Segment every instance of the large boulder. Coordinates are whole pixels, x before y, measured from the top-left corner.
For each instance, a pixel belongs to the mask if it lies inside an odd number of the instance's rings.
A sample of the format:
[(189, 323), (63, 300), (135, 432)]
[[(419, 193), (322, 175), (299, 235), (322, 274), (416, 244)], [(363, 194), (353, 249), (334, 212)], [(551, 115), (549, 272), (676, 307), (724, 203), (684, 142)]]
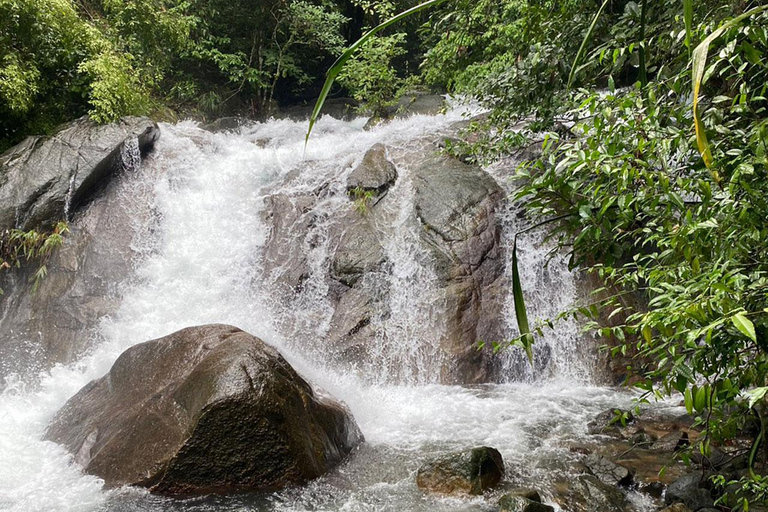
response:
[(480, 495), (485, 491), (494, 487), (501, 481), (505, 472), (502, 456), (496, 449), (488, 447), (477, 447), (469, 450), (447, 454), (426, 462), (418, 471), (416, 480), (417, 486), (423, 490), (438, 494), (451, 495)]
[(75, 460), (89, 473), (103, 478), (107, 487), (134, 485), (146, 487), (152, 492), (170, 495), (192, 495), (202, 493), (277, 489), (318, 477), (339, 463), (363, 438), (347, 409), (338, 402), (314, 392), (276, 350), (259, 339), (231, 326), (209, 325), (184, 329), (166, 337), (136, 345), (123, 353), (104, 377), (87, 385), (62, 408), (49, 425), (45, 438), (62, 444), (75, 455)]
[[(477, 342), (503, 339), (505, 284), (503, 250), (500, 243), (501, 223), (497, 213), (504, 199), (503, 191), (491, 176), (477, 166), (467, 165), (441, 152), (433, 140), (420, 138), (397, 147), (373, 146), (360, 160), (349, 166), (347, 174), (342, 173), (311, 190), (291, 173), (267, 200), (266, 220), (270, 228), (263, 264), (277, 303), (289, 311), (306, 308), (320, 289), (331, 307), (313, 313), (308, 332), (317, 326), (317, 318), (330, 310), (322, 355), (333, 363), (380, 372), (376, 365), (388, 364), (384, 371), (391, 380), (408, 379), (395, 369), (418, 366), (404, 357), (422, 357), (428, 375), (443, 383), (481, 383), (495, 379), (498, 361), (489, 350), (477, 350)], [(403, 285), (419, 282), (419, 301), (409, 299)], [(422, 346), (408, 354), (393, 353), (409, 343)], [(346, 195), (346, 206), (338, 208), (340, 194)], [(290, 322), (289, 329), (300, 329), (298, 322)], [(400, 326), (406, 322), (410, 325), (408, 334)], [(328, 249), (314, 250), (324, 242)], [(406, 343), (397, 336), (411, 337)]]
[(84, 118), (65, 125), (49, 137), (31, 137), (0, 156), (0, 231), (17, 227), (47, 229), (51, 223), (70, 217), (70, 233), (66, 235), (64, 245), (47, 259), (48, 276), (40, 281), (36, 292), (30, 293), (29, 279), (37, 269), (33, 261), (12, 272), (0, 272), (0, 287), (4, 293), (0, 298), (0, 377), (12, 372), (33, 375), (58, 363), (70, 363), (88, 348), (92, 330), (104, 316), (114, 313), (120, 302), (119, 283), (132, 272), (137, 254), (134, 235), (146, 235), (155, 227), (151, 203), (145, 195), (147, 187), (136, 186), (135, 182), (142, 180), (140, 165), (161, 134), (154, 122), (148, 119), (131, 117), (109, 125), (98, 125)]
[(124, 169), (134, 168), (151, 149), (159, 136), (159, 129), (154, 122), (146, 118), (128, 117), (112, 124), (98, 125), (86, 116), (63, 126), (52, 135), (29, 137), (0, 156), (0, 230), (14, 228), (29, 229), (42, 226), (46, 227), (55, 222), (67, 218), (71, 212), (83, 207), (100, 187), (107, 182), (112, 175)]

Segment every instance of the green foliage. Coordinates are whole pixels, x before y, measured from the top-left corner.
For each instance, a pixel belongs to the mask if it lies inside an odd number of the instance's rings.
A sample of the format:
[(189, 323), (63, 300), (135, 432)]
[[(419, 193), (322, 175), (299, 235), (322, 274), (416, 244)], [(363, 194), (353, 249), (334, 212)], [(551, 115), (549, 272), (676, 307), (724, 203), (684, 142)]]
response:
[[(550, 235), (571, 253), (571, 264), (597, 273), (610, 287), (642, 298), (643, 308), (634, 310), (615, 295), (597, 302), (609, 320), (621, 312), (624, 323), (610, 326), (594, 307), (579, 310), (593, 321), (589, 325), (607, 338), (613, 338), (614, 354), (635, 350), (642, 359), (653, 362), (652, 370), (644, 374), (640, 387), (653, 397), (683, 392), (686, 406), (704, 430), (698, 449), (707, 454), (711, 443), (722, 443), (740, 433), (757, 418), (764, 423), (763, 397), (753, 394), (746, 404), (741, 393), (752, 388), (765, 389), (768, 376), (768, 245), (768, 129), (766, 12), (754, 12), (723, 24), (714, 37), (706, 38), (720, 23), (718, 19), (709, 20), (690, 35), (712, 45), (714, 54), (695, 81), (700, 82), (699, 129), (709, 137), (709, 167), (699, 151), (690, 92), (694, 84), (683, 44), (677, 50), (648, 48), (649, 67), (657, 76), (647, 84), (600, 94), (582, 89), (575, 97), (579, 105), (568, 114), (577, 121), (571, 131), (576, 137), (562, 140), (552, 133), (547, 140), (543, 158), (518, 170), (523, 183), (518, 195), (536, 217), (561, 217)], [(748, 501), (764, 495), (764, 480), (755, 472), (739, 482)], [(750, 463), (756, 466), (764, 438), (762, 427), (754, 442)]]
[(25, 231), (18, 229), (7, 230), (0, 234), (0, 271), (21, 267), (22, 263), (33, 261), (37, 263), (38, 267), (31, 279), (33, 291), (37, 289), (39, 283), (47, 274), (47, 261), (51, 254), (63, 244), (65, 235), (70, 232), (66, 222), (60, 222), (55, 224), (50, 232), (43, 232), (35, 230)]
[(357, 187), (349, 191), (350, 196), (354, 202), (354, 207), (359, 213), (364, 215), (369, 212), (369, 205), (375, 196), (376, 194), (374, 190), (368, 190)]
[[(588, 26), (597, 8), (589, 3), (572, 1), (558, 2), (551, 1), (531, 2), (524, 0), (482, 1), (476, 2), (465, 1), (434, 21), (431, 31), (439, 37), (426, 55), (423, 67), (425, 80), (431, 84), (447, 86), (453, 92), (471, 95), (492, 109), (492, 121), (503, 126), (530, 115), (537, 118), (543, 126), (550, 125), (553, 116), (567, 98), (554, 93), (565, 88), (569, 68), (583, 34), (582, 27)], [(602, 34), (605, 23), (596, 25)]]
[(374, 115), (384, 116), (387, 107), (393, 106), (396, 102), (398, 93), (402, 88), (404, 80), (398, 76), (392, 64), (393, 59), (405, 53), (404, 42), (407, 34), (397, 33), (389, 36), (380, 36), (369, 39), (360, 48), (360, 52), (352, 57), (346, 64), (338, 76), (339, 83), (351, 92), (353, 98), (364, 103), (364, 109)]

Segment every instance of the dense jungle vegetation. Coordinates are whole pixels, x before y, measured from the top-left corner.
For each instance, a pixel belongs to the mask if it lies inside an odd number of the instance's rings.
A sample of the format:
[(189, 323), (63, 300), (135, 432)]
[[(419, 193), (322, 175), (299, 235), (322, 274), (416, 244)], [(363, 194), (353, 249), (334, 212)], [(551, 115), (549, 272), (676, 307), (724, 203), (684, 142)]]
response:
[[(596, 274), (606, 286), (593, 302), (567, 314), (584, 316), (617, 356), (634, 357), (635, 383), (652, 397), (680, 393), (705, 432), (695, 449), (707, 455), (713, 445), (738, 444), (745, 435), (743, 472), (717, 481), (731, 491), (723, 504), (743, 510), (768, 498), (766, 401), (768, 356), (768, 7), (754, 1), (500, 0), (449, 0), (395, 24), (366, 42), (344, 68), (330, 94), (354, 96), (374, 112), (392, 104), (403, 88), (425, 87), (476, 98), (491, 111), (471, 143), (450, 149), (480, 163), (500, 160), (542, 143), (541, 155), (517, 168), (518, 199), (525, 202), (533, 219), (546, 220), (550, 234), (571, 257), (572, 265)], [(408, 1), (323, 0), (0, 0), (0, 146), (4, 148), (28, 134), (48, 131), (61, 122), (87, 113), (103, 123), (128, 114), (151, 114), (159, 118), (208, 117), (234, 113), (257, 117), (269, 114), (274, 105), (310, 101), (320, 92), (326, 68), (363, 31), (416, 4)]]

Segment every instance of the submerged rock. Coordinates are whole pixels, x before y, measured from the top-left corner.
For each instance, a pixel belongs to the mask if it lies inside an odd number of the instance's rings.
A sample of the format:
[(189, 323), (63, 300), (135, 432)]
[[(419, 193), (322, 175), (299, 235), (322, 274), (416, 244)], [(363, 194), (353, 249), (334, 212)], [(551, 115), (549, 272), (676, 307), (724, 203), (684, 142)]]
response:
[(418, 487), (426, 491), (440, 494), (453, 495), (479, 495), (498, 484), (504, 476), (504, 465), (501, 455), (496, 449), (488, 447), (479, 447), (464, 451), (448, 454), (427, 462), (418, 471), (416, 481)]
[(88, 473), (104, 478), (107, 487), (134, 485), (146, 487), (152, 492), (170, 495), (191, 495), (203, 493), (277, 489), (318, 477), (339, 463), (363, 438), (354, 420), (341, 403), (315, 393), (272, 346), (234, 327), (221, 324), (187, 328), (165, 337), (133, 346), (119, 357), (108, 374), (84, 387), (60, 410), (50, 424), (44, 438), (65, 445)]

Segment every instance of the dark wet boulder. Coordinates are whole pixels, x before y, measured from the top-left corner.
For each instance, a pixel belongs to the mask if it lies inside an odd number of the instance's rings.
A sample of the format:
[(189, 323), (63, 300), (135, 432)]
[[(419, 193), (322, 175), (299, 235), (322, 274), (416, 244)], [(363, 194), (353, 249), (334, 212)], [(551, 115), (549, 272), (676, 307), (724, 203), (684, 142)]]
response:
[(676, 503), (683, 503), (694, 512), (698, 511), (705, 508), (712, 508), (714, 504), (709, 488), (710, 482), (707, 476), (700, 473), (693, 473), (691, 474), (682, 476), (670, 484), (666, 490), (665, 499), (665, 504), (670, 505)]
[(275, 350), (261, 340), (231, 326), (209, 325), (184, 329), (163, 338), (139, 344), (123, 352), (107, 375), (86, 385), (55, 415), (44, 438), (64, 445), (88, 473), (104, 478), (107, 487), (126, 485), (143, 486), (156, 493), (174, 495), (277, 489), (318, 477), (340, 462), (363, 438), (345, 406), (315, 392)]
[(29, 137), (0, 156), (0, 230), (14, 228), (28, 229), (41, 227), (47, 228), (54, 222), (65, 219), (70, 213), (85, 206), (91, 199), (116, 173), (137, 167), (143, 157), (152, 149), (160, 134), (157, 124), (147, 118), (127, 117), (115, 123), (100, 126), (88, 118), (84, 117), (60, 127), (53, 135)]
[(616, 487), (602, 482), (593, 475), (582, 475), (565, 481), (557, 482), (555, 490), (555, 499), (561, 507), (571, 512), (625, 512), (627, 508), (626, 496)]
[(631, 469), (618, 464), (603, 456), (594, 454), (585, 457), (584, 464), (590, 472), (602, 482), (610, 485), (627, 486), (631, 485), (634, 477), (634, 473)]
[(427, 462), (418, 470), (416, 481), (418, 487), (429, 492), (448, 495), (479, 495), (497, 485), (504, 476), (504, 464), (500, 453), (492, 447), (478, 447), (472, 449), (445, 455)]

